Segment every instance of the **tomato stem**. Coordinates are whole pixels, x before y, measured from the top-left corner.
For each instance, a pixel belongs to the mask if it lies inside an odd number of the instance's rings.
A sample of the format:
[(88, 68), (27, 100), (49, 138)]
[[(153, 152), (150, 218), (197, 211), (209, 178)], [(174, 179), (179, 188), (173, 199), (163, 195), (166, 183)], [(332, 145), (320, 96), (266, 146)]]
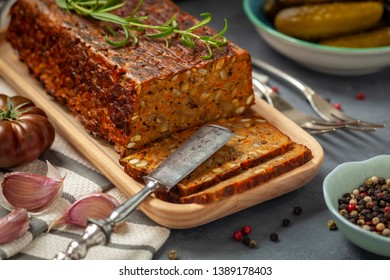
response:
[(6, 108), (3, 110), (0, 109), (0, 121), (5, 120), (11, 121), (15, 121), (19, 119), (20, 115), (30, 110), (30, 108), (29, 108), (22, 110), (20, 109), (24, 106), (30, 103), (31, 102), (27, 102), (20, 104), (14, 108), (12, 108), (12, 103), (10, 98), (8, 96), (7, 101)]

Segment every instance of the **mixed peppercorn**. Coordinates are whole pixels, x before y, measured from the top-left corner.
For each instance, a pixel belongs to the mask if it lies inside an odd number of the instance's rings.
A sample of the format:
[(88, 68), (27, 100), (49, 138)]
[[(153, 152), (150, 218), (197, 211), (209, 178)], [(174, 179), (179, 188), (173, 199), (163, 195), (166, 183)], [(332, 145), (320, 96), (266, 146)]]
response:
[(252, 229), (252, 227), (248, 225), (246, 225), (242, 227), (240, 231), (238, 230), (234, 231), (233, 234), (233, 239), (236, 241), (241, 241), (246, 245), (252, 248), (255, 248), (256, 246), (256, 241), (250, 238), (249, 235), (251, 233)]
[(384, 236), (390, 237), (390, 179), (386, 179), (381, 177), (373, 176), (367, 179), (357, 188), (353, 189), (351, 193), (345, 193), (342, 197), (338, 199), (338, 207), (339, 213), (351, 222), (358, 225), (364, 229), (380, 234)]
[[(250, 247), (252, 248), (256, 248), (257, 246), (256, 240), (253, 239), (249, 236), (252, 231), (252, 227), (248, 225), (246, 225), (241, 228), (241, 230), (236, 230), (234, 231), (232, 236), (235, 241), (242, 241), (245, 245)], [(269, 235), (270, 240), (274, 242), (280, 241), (279, 240), (279, 236), (277, 233), (273, 232)], [(301, 207), (297, 206), (298, 207), (294, 207), (293, 211), (292, 211), (294, 215), (301, 215), (302, 211), (303, 211)], [(286, 218), (285, 217), (282, 221), (282, 225), (283, 227), (287, 227), (291, 224), (290, 219)]]
[[(237, 241), (241, 241), (242, 243), (250, 248), (257, 248), (257, 242), (256, 240), (251, 238), (250, 235), (252, 232), (252, 227), (249, 225), (245, 225), (239, 230), (235, 230), (232, 235), (233, 240)], [(168, 257), (170, 260), (174, 260), (179, 259), (175, 250), (170, 250), (168, 253)], [(278, 242), (279, 240), (279, 236), (277, 233), (273, 232), (269, 235), (270, 240), (274, 242)], [(302, 214), (302, 207), (298, 206), (296, 206), (295, 208), (294, 206), (292, 213), (297, 216)], [(290, 226), (291, 222), (289, 218), (284, 218), (281, 223), (283, 227), (287, 227)]]

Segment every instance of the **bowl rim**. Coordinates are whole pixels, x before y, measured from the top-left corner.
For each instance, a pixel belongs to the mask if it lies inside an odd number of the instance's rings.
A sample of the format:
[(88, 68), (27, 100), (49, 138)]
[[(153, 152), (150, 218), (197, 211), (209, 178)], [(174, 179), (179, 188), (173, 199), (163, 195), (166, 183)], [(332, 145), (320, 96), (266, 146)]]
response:
[(368, 159), (360, 161), (355, 161), (345, 162), (339, 165), (332, 170), (325, 178), (323, 182), (323, 193), (325, 202), (328, 209), (334, 217), (342, 221), (343, 225), (351, 229), (353, 229), (368, 237), (369, 238), (373, 238), (381, 241), (390, 242), (390, 237), (383, 236), (378, 234), (374, 234), (371, 232), (363, 229), (359, 226), (354, 224), (347, 220), (337, 211), (332, 203), (329, 193), (328, 187), (330, 178), (336, 174), (343, 171), (347, 166), (353, 166), (357, 167), (368, 164), (373, 163), (379, 160), (385, 159), (390, 161), (390, 154), (383, 154), (385, 155), (380, 155), (372, 157)]
[(350, 54), (378, 54), (390, 52), (390, 46), (377, 47), (369, 48), (351, 48), (339, 47), (325, 46), (318, 44), (309, 42), (294, 38), (279, 32), (269, 26), (259, 19), (250, 7), (250, 3), (253, 1), (263, 1), (261, 0), (243, 0), (243, 7), (244, 11), (249, 19), (255, 26), (260, 28), (269, 34), (284, 40), (288, 41), (289, 43), (301, 45), (305, 47), (318, 49), (319, 50), (333, 53)]

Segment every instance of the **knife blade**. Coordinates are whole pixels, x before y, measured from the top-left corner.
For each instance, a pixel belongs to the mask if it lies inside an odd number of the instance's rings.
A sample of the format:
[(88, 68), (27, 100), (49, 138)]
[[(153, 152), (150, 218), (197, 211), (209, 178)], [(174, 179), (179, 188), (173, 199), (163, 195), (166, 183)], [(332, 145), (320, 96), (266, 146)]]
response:
[(207, 159), (225, 144), (232, 136), (232, 132), (224, 127), (213, 125), (206, 125), (195, 134), (192, 136), (183, 144), (160, 165), (146, 176), (144, 178), (147, 183), (151, 181), (157, 181), (161, 187), (166, 189), (168, 191), (190, 173), (198, 166)]
[(224, 127), (216, 125), (205, 125), (195, 133), (155, 169), (144, 177), (145, 185), (140, 191), (120, 205), (113, 211), (107, 219), (89, 219), (89, 224), (85, 230), (81, 239), (72, 241), (65, 252), (60, 252), (53, 258), (59, 260), (80, 259), (85, 257), (90, 247), (109, 243), (112, 232), (115, 225), (125, 220), (131, 213), (135, 209), (152, 193), (156, 191), (168, 191), (224, 145), (233, 135), (233, 132)]

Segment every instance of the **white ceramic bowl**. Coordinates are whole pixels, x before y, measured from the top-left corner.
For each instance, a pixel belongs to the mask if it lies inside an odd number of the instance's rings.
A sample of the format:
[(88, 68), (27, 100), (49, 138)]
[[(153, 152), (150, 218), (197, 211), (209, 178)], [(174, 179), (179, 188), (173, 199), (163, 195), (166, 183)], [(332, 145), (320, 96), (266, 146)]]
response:
[(380, 155), (364, 161), (356, 162), (348, 162), (340, 165), (327, 175), (323, 183), (323, 192), (326, 204), (338, 228), (345, 236), (348, 239), (360, 247), (368, 251), (381, 255), (390, 257), (390, 237), (386, 237), (363, 229), (359, 226), (354, 224), (343, 217), (338, 210), (338, 198), (342, 197), (343, 194), (351, 192), (354, 187), (358, 187), (369, 177), (374, 176), (390, 178), (390, 155)]
[(366, 48), (366, 49), (330, 47), (304, 41), (288, 36), (276, 31), (264, 14), (262, 8), (264, 0), (244, 0), (243, 5), (245, 13), (263, 39), (274, 49), (285, 56), (311, 69), (325, 73), (339, 75), (359, 75), (377, 72), (383, 68), (390, 66), (390, 46), (374, 48)]

